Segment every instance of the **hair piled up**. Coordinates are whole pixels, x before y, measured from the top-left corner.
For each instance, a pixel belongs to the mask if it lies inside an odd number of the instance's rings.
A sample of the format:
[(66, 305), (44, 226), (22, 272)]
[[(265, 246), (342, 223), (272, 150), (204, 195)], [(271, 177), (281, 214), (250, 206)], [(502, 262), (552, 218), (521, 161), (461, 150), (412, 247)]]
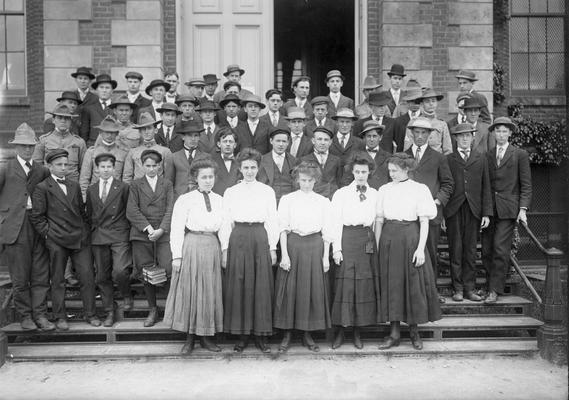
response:
[(368, 165), (370, 176), (375, 169), (375, 162), (366, 156), (365, 152), (360, 151), (352, 154), (350, 157), (346, 166), (346, 171), (353, 171), (354, 165)]
[(196, 179), (201, 169), (205, 169), (212, 168), (215, 174), (217, 171), (217, 164), (208, 153), (207, 155), (197, 156), (192, 162), (190, 166), (190, 174)]
[(261, 153), (260, 153), (256, 150), (252, 148), (245, 148), (238, 154), (236, 160), (240, 168), (243, 162), (249, 160), (255, 161), (259, 167), (261, 160)]
[(320, 166), (316, 163), (312, 161), (302, 161), (300, 164), (293, 168), (292, 173), (293, 179), (298, 182), (299, 174), (303, 174), (311, 176), (316, 182), (321, 178), (322, 174)]
[(397, 166), (402, 169), (411, 170), (416, 169), (416, 162), (412, 156), (406, 153), (402, 152), (394, 153), (388, 160), (388, 164), (392, 164)]

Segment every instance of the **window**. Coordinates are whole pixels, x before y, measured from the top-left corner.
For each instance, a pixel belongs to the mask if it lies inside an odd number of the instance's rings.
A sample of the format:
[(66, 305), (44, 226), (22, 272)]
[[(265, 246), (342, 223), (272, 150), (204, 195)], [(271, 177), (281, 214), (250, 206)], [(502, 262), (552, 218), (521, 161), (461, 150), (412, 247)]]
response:
[(25, 7), (24, 0), (0, 0), (0, 95), (15, 95), (17, 96), (26, 94), (26, 68), (25, 49), (26, 45), (25, 16), (24, 11)]
[(545, 94), (563, 94), (565, 85), (564, 70), (564, 38), (565, 0), (511, 0), (510, 41), (511, 63), (511, 86), (512, 92), (539, 91)]

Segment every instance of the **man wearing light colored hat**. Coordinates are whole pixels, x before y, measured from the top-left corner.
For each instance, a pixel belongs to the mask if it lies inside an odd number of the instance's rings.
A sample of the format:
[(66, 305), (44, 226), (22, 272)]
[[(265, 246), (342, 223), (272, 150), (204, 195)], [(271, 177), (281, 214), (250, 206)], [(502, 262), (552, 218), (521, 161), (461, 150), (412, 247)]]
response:
[(403, 93), (402, 101), (407, 105), (407, 111), (403, 114), (395, 118), (395, 123), (394, 128), (393, 139), (397, 146), (396, 151), (399, 152), (403, 151), (404, 147), (407, 126), (410, 120), (420, 116), (421, 112), (421, 103), (416, 101), (422, 96), (422, 88), (418, 81), (411, 79), (407, 83), (406, 89)]
[(188, 88), (189, 93), (201, 101), (202, 100), (204, 91), (205, 83), (203, 79), (199, 77), (193, 77), (188, 80), (185, 84)]
[(488, 105), (488, 101), (486, 97), (482, 94), (474, 90), (474, 84), (478, 79), (475, 73), (471, 71), (464, 70), (460, 70), (456, 76), (461, 93), (468, 93), (471, 97), (476, 98), (481, 105), (481, 118), (483, 122), (488, 123), (492, 122), (491, 116), (489, 112)]
[(371, 116), (357, 121), (354, 125), (353, 134), (358, 137), (361, 137), (361, 133), (364, 125), (367, 121), (374, 120), (384, 127), (380, 145), (383, 149), (389, 153), (393, 153), (395, 147), (394, 142), (394, 134), (395, 120), (386, 115), (389, 111), (388, 105), (391, 100), (387, 92), (374, 92), (369, 95), (368, 101), (372, 111)]
[[(228, 82), (234, 82), (239, 84), (239, 93), (237, 93), (241, 98), (247, 95), (252, 95), (253, 93), (248, 90), (241, 87), (241, 77), (245, 74), (245, 70), (240, 67), (239, 65), (235, 64), (231, 64), (227, 66), (226, 70), (223, 74), (226, 78)], [(222, 99), (224, 95), (224, 91), (218, 91), (214, 96), (213, 101), (218, 104)], [(224, 88), (225, 90), (225, 83)]]
[(308, 119), (311, 119), (313, 116), (313, 112), (312, 107), (308, 98), (310, 91), (310, 86), (311, 78), (307, 76), (299, 76), (292, 81), (291, 88), (295, 95), (295, 99), (289, 99), (283, 106), (285, 116), (289, 108), (294, 107), (298, 107), (303, 108)]
[(156, 143), (162, 146), (169, 148), (172, 153), (182, 149), (183, 145), (183, 139), (177, 134), (176, 127), (176, 123), (177, 119), (182, 113), (176, 104), (172, 103), (166, 102), (160, 108), (156, 110), (161, 116), (162, 123), (160, 128), (156, 131), (155, 137)]
[(336, 131), (329, 150), (330, 153), (340, 158), (341, 162), (341, 168), (343, 169), (352, 153), (363, 150), (365, 147), (363, 140), (353, 134), (352, 129), (357, 118), (351, 109), (344, 108), (339, 110), (333, 118), (336, 122)]
[(327, 97), (329, 98), (329, 116), (332, 117), (334, 116), (339, 108), (348, 108), (354, 110), (355, 106), (353, 99), (345, 96), (341, 93), (341, 89), (343, 85), (345, 78), (339, 70), (332, 70), (327, 73), (325, 82), (328, 87), (330, 91)]
[[(151, 100), (145, 97), (144, 96), (140, 89), (143, 78), (142, 74), (136, 71), (128, 71), (125, 75), (127, 86), (126, 96), (127, 96), (129, 102), (136, 105), (136, 108), (139, 109), (149, 106), (151, 104)], [(136, 115), (133, 113), (131, 120), (134, 122), (136, 121)]]
[[(79, 107), (82, 103), (76, 91), (64, 91), (56, 100), (59, 104), (66, 105), (69, 109), (70, 113), (73, 114), (80, 115), (80, 111)], [(52, 116), (44, 120), (43, 129), (43, 133), (51, 132), (55, 127)], [(70, 130), (73, 134), (79, 135), (80, 118), (73, 118), (71, 123)]]
[(306, 122), (306, 127), (305, 129), (308, 136), (311, 137), (314, 130), (319, 126), (323, 126), (330, 130), (334, 132), (336, 128), (336, 125), (333, 119), (331, 119), (329, 114), (330, 100), (329, 96), (317, 96), (311, 100), (311, 104), (314, 116), (315, 117)]
[(298, 159), (313, 152), (313, 145), (310, 136), (305, 131), (306, 116), (303, 109), (294, 107), (289, 109), (288, 115), (284, 118), (288, 121), (288, 129), (290, 132), (290, 138), (289, 145), (287, 149), (291, 155)]
[(39, 329), (43, 331), (54, 330), (55, 326), (46, 319), (47, 307), (47, 294), (49, 290), (49, 257), (43, 241), (33, 227), (30, 218), (32, 206), (32, 196), (37, 184), (49, 176), (49, 171), (43, 167), (43, 163), (32, 161), (32, 156), (35, 147), (38, 142), (34, 131), (26, 123), (22, 123), (16, 130), (14, 138), (7, 143), (14, 146), (16, 157), (8, 161), (0, 170), (0, 203), (4, 206), (0, 212), (0, 218), (2, 225), (0, 232), (0, 247), (3, 248), (12, 282), (14, 303), (23, 330), (32, 330)]
[(377, 82), (373, 76), (366, 76), (363, 82), (360, 87), (364, 96), (364, 100), (360, 104), (356, 106), (355, 112), (359, 119), (368, 118), (371, 114), (371, 107), (369, 106), (368, 99), (370, 93), (374, 91), (378, 91), (383, 85)]
[(241, 98), (241, 104), (247, 115), (247, 120), (245, 124), (239, 125), (234, 129), (238, 137), (239, 150), (249, 147), (254, 148), (262, 154), (266, 154), (270, 151), (269, 134), (272, 129), (272, 125), (265, 120), (260, 120), (260, 111), (266, 107), (261, 98), (255, 95), (247, 95)]

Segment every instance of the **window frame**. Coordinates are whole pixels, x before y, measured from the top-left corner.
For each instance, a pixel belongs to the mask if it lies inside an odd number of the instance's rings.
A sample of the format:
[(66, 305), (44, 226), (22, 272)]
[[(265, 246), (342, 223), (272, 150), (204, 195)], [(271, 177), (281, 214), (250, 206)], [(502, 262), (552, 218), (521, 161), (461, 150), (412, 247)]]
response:
[[(23, 81), (24, 85), (24, 89), (11, 89), (5, 88), (0, 85), (0, 99), (11, 99), (23, 99), (28, 97), (28, 63), (27, 28), (27, 0), (22, 0), (22, 11), (2, 10), (0, 8), (0, 16), (21, 16), (23, 20), (23, 33), (24, 37), (23, 39), (24, 47), (23, 51), (24, 77)], [(9, 51), (6, 46), (6, 50), (0, 48), (0, 54), (4, 55), (5, 59), (7, 59), (7, 55), (11, 53), (22, 53), (19, 51)], [(5, 41), (8, 42), (7, 28), (7, 24), (6, 22), (4, 27), (5, 33)], [(0, 80), (2, 79), (0, 73)]]

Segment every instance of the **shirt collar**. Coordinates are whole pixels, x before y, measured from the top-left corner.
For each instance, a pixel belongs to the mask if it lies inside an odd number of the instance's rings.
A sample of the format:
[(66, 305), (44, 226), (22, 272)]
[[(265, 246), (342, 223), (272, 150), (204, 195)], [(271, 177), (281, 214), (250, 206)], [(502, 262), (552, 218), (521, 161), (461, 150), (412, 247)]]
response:
[(51, 174), (51, 177), (57, 182), (59, 180), (65, 180), (65, 177), (60, 178), (56, 176), (53, 174)]
[[(18, 161), (24, 170), (28, 167), (25, 166), (26, 162), (26, 161), (18, 155), (16, 157)], [(28, 164), (32, 165), (33, 160), (31, 160), (27, 162), (30, 163)]]
[(342, 135), (339, 131), (337, 134), (338, 141), (339, 140), (341, 141), (344, 136), (346, 139), (346, 141), (349, 140), (350, 136), (350, 133), (349, 133), (345, 135)]
[(275, 158), (280, 159), (284, 159), (285, 155), (285, 153), (284, 153), (280, 155), (279, 155), (274, 151), (272, 151), (272, 155), (275, 160)]
[(103, 100), (99, 98), (99, 101), (102, 106), (103, 102), (105, 102), (106, 106), (109, 106), (111, 104), (111, 100), (110, 98), (106, 100)]
[[(110, 176), (107, 180), (108, 187), (110, 187), (112, 184), (113, 180), (113, 176)], [(103, 183), (103, 179), (101, 177), (99, 180), (99, 184), (102, 188)]]
[[(425, 145), (420, 146), (421, 150), (421, 152), (423, 155), (425, 151), (427, 146), (428, 146), (428, 143), (423, 144)], [(413, 144), (412, 147), (413, 154), (416, 154), (417, 148), (419, 148), (420, 147), (415, 144)]]
[(145, 175), (146, 178), (149, 183), (156, 183), (158, 178), (158, 175), (157, 175), (152, 178), (147, 175)]

